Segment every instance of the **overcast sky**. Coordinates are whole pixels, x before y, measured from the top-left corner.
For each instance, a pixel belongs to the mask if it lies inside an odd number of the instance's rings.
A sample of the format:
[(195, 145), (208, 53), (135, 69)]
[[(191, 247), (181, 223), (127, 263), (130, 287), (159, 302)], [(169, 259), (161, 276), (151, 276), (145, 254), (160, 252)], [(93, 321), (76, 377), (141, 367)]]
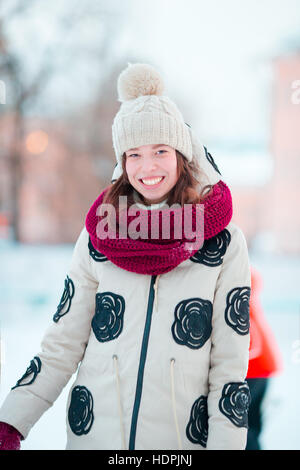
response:
[[(289, 52), (300, 46), (300, 0), (129, 0), (125, 2), (105, 0), (98, 4), (121, 12), (120, 35), (111, 51), (112, 61), (117, 57), (125, 61), (127, 57), (136, 57), (141, 61), (152, 63), (162, 72), (166, 86), (166, 92), (179, 105), (186, 121), (208, 142), (246, 142), (265, 146), (269, 139), (272, 80), (272, 60), (275, 56)], [(92, 0), (83, 0), (76, 5), (73, 0), (40, 1), (35, 9), (19, 22), (10, 24), (11, 38), (23, 55), (25, 63), (24, 80), (27, 72), (39, 67), (39, 57), (43, 57), (45, 46), (56, 39), (57, 20), (63, 11), (77, 11), (86, 9), (95, 4)], [(81, 53), (78, 57), (71, 57), (71, 64), (62, 68), (62, 75), (57, 77), (51, 83), (46, 96), (50, 110), (54, 103), (57, 110), (65, 103), (79, 101), (98, 83), (102, 64), (97, 65), (93, 57)], [(74, 31), (68, 30), (63, 38), (64, 46), (75, 42), (81, 46), (102, 39), (102, 27), (96, 17), (78, 24)], [(57, 99), (49, 101), (51, 87)]]
[(191, 124), (205, 134), (207, 139), (234, 140), (251, 140), (264, 143), (268, 137), (270, 104), (272, 81), (272, 59), (279, 54), (291, 51), (297, 43), (300, 51), (300, 0), (224, 0), (152, 0), (148, 2), (135, 0), (135, 7), (131, 13), (131, 25), (128, 36), (128, 47), (133, 49), (140, 56), (160, 67), (163, 72), (173, 97), (179, 97), (191, 111)]

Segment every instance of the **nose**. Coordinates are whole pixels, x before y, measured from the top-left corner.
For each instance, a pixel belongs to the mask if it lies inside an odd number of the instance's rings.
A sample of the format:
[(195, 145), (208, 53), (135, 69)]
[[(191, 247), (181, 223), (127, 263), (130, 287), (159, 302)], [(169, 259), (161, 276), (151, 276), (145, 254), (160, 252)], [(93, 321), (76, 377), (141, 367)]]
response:
[(154, 157), (148, 156), (150, 157), (145, 157), (142, 162), (142, 166), (141, 169), (144, 174), (146, 174), (150, 173), (156, 169), (157, 167), (157, 163)]

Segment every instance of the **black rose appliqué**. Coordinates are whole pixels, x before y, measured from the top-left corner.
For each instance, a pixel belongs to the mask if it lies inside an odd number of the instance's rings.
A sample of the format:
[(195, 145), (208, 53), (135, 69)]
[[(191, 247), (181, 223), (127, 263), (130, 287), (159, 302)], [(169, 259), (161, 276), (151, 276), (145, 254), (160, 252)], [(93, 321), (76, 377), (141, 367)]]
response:
[(190, 417), (188, 424), (186, 428), (186, 434), (188, 438), (192, 443), (199, 444), (204, 447), (206, 447), (207, 440), (208, 436), (208, 416), (207, 401), (207, 397), (201, 395), (194, 403), (191, 410)]
[(231, 236), (230, 232), (226, 229), (225, 229), (215, 236), (209, 239), (204, 241), (203, 246), (189, 259), (195, 263), (199, 263), (212, 267), (221, 265), (228, 246), (231, 240)]
[(72, 391), (70, 404), (68, 412), (68, 419), (70, 427), (73, 433), (79, 436), (85, 434), (89, 432), (92, 426), (94, 420), (93, 407), (93, 398), (91, 393), (86, 387), (78, 385), (74, 387)]
[(193, 349), (197, 349), (203, 346), (210, 336), (212, 329), (212, 313), (213, 309), (210, 301), (199, 298), (190, 298), (182, 301), (178, 303), (175, 309), (175, 319), (171, 329), (174, 339), (178, 344), (185, 345)]
[(238, 427), (244, 427), (248, 428), (248, 412), (250, 404), (250, 391), (247, 382), (233, 382), (225, 385), (222, 391), (222, 396), (219, 402), (219, 409), (232, 423)]
[(225, 318), (227, 324), (236, 331), (239, 335), (245, 335), (249, 333), (250, 324), (249, 313), (250, 291), (250, 287), (236, 287), (230, 291), (227, 295), (226, 301)]
[(75, 290), (74, 284), (72, 280), (69, 276), (66, 276), (66, 278), (64, 282), (64, 290), (55, 314), (54, 313), (53, 320), (54, 322), (58, 322), (60, 318), (68, 313), (70, 309)]
[(110, 292), (96, 293), (96, 311), (92, 321), (92, 329), (98, 341), (103, 342), (113, 340), (119, 336), (123, 328), (123, 319), (125, 308), (125, 299), (121, 296)]
[(95, 249), (91, 241), (90, 237), (89, 236), (89, 241), (88, 245), (89, 251), (90, 256), (97, 262), (101, 262), (108, 261), (108, 258), (100, 252)]
[(18, 380), (16, 384), (11, 390), (21, 386), (24, 386), (32, 384), (35, 380), (37, 376), (41, 369), (42, 364), (40, 359), (37, 355), (31, 361), (29, 366), (23, 376)]

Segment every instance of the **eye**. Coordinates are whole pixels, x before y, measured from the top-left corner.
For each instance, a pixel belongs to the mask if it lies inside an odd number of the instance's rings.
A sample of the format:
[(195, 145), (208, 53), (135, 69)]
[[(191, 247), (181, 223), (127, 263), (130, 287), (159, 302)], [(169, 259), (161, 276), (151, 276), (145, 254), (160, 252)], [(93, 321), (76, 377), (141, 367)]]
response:
[(166, 153), (166, 150), (158, 150), (158, 152), (161, 152)]
[(137, 157), (140, 155), (138, 154), (132, 154), (128, 155), (128, 157)]

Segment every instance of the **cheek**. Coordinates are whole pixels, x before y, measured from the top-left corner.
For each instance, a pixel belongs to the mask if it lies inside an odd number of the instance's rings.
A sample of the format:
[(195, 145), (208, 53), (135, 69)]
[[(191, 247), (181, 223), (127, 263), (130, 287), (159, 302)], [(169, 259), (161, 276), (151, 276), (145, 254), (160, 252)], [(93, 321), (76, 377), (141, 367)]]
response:
[(172, 160), (172, 161), (169, 162), (168, 168), (168, 172), (173, 183), (177, 181), (177, 161)]
[(131, 166), (131, 164), (126, 162), (125, 167), (128, 177), (129, 180), (131, 180), (134, 173), (134, 169), (132, 164)]

